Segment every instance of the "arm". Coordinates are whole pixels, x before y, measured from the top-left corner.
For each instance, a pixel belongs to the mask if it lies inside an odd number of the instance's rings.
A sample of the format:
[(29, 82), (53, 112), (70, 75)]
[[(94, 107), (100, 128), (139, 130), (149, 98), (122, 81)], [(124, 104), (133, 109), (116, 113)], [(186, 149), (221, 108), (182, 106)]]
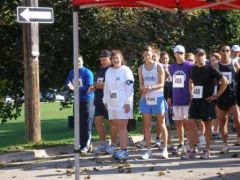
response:
[(222, 76), (219, 81), (220, 86), (216, 94), (217, 95), (213, 95), (205, 99), (210, 102), (217, 99), (218, 97), (222, 95), (222, 94), (225, 90), (228, 84), (228, 81), (225, 76)]
[(192, 80), (193, 79), (189, 79), (189, 87), (190, 99), (192, 99), (193, 95), (194, 84)]
[(71, 70), (68, 75), (66, 80), (65, 83), (64, 89), (68, 90), (72, 90), (73, 91), (74, 90), (73, 81), (73, 70)]
[(126, 99), (125, 104), (130, 104), (133, 98), (134, 90), (133, 91), (134, 79), (133, 74), (131, 70), (129, 69), (131, 68), (127, 68), (126, 71)]
[(163, 88), (164, 87), (165, 77), (165, 71), (163, 67), (162, 67), (159, 63), (157, 67), (158, 69), (158, 84), (155, 85), (150, 87), (150, 91), (152, 88), (153, 90)]
[[(108, 74), (108, 72), (107, 74), (108, 70), (105, 75), (105, 84), (103, 90), (103, 99), (102, 99), (104, 104), (105, 104), (106, 107), (107, 100), (107, 96), (108, 90), (107, 91), (108, 85), (108, 76), (107, 78)], [(106, 108), (107, 110), (107, 107)]]
[(145, 96), (147, 94), (148, 90), (144, 87), (144, 83), (142, 73), (142, 67), (141, 65), (138, 69), (139, 84), (141, 92), (141, 95)]

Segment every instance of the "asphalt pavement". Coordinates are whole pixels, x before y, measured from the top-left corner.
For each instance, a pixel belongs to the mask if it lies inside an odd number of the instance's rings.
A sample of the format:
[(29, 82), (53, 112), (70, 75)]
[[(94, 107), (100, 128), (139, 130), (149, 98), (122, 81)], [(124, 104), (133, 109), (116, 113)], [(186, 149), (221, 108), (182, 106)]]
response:
[[(143, 154), (143, 150), (134, 146), (137, 141), (142, 140), (142, 136), (135, 136), (131, 138), (131, 145), (129, 148), (130, 156), (128, 160), (124, 162), (120, 162), (115, 160), (109, 155), (94, 156), (94, 154), (90, 153), (84, 156), (80, 155), (80, 179), (107, 180), (118, 180), (161, 179), (184, 179), (188, 180), (203, 179), (240, 180), (240, 146), (234, 146), (233, 144), (236, 138), (236, 135), (230, 133), (229, 138), (230, 152), (227, 154), (220, 154), (219, 151), (221, 147), (221, 140), (217, 140), (213, 142), (211, 147), (212, 151), (211, 155), (212, 155), (211, 159), (203, 160), (199, 158), (200, 154), (194, 159), (190, 160), (181, 160), (180, 157), (173, 156), (169, 149), (169, 159), (161, 159), (159, 149), (153, 146), (152, 147), (154, 155), (150, 160), (143, 160), (139, 157)], [(43, 180), (64, 179), (75, 179), (74, 168), (75, 161), (73, 151), (73, 145), (37, 150), (32, 150), (23, 152), (6, 154), (0, 155), (0, 180), (9, 180), (11, 179), (24, 180), (45, 179)], [(177, 143), (176, 139), (173, 142)], [(95, 142), (95, 145), (99, 142)]]

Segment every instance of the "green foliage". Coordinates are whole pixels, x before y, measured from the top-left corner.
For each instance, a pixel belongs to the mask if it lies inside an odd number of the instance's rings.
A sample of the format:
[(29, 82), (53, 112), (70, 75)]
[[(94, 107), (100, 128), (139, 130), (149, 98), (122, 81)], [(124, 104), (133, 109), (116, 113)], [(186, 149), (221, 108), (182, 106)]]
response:
[[(0, 121), (3, 123), (7, 121), (7, 119), (15, 119), (19, 116), (21, 109), (22, 103), (20, 98), (23, 94), (23, 79), (22, 46), (22, 35), (21, 26), (16, 23), (16, 14), (15, 12), (16, 8), (20, 3), (20, 1), (5, 1), (0, 3), (0, 47), (0, 107)], [(9, 96), (15, 101), (13, 102), (6, 102), (6, 97)]]
[[(98, 60), (99, 52), (103, 49), (121, 49), (127, 62), (133, 71), (136, 80), (135, 86), (136, 106), (137, 108), (138, 91), (137, 68), (141, 63), (141, 50), (144, 45), (150, 44), (160, 49), (169, 52), (172, 56), (172, 48), (177, 44), (185, 45), (188, 52), (192, 52), (198, 47), (204, 47), (209, 53), (216, 51), (218, 46), (223, 43), (231, 44), (238, 44), (240, 41), (240, 15), (239, 10), (223, 11), (225, 10), (202, 10), (196, 11), (186, 14), (181, 13), (173, 14), (156, 9), (144, 8), (91, 8), (89, 9), (81, 9), (79, 15), (79, 32), (80, 52), (84, 58), (85, 65), (95, 72), (99, 65)], [(72, 12), (71, 1), (67, 0), (58, 1), (46, 0), (40, 0), (38, 6), (47, 7), (52, 7), (54, 10), (54, 24), (40, 24), (40, 55), (39, 59), (40, 67), (40, 86), (41, 92), (51, 87), (52, 88), (62, 89), (66, 77), (69, 71), (73, 67), (72, 58), (73, 57)], [(21, 0), (16, 0), (8, 1), (4, 0), (0, 5), (0, 73), (0, 121), (17, 117), (21, 106), (19, 99), (23, 93), (23, 77), (22, 36), (21, 25), (16, 23), (16, 7), (21, 5)], [(8, 95), (15, 99), (14, 104), (8, 105), (5, 102), (5, 97)]]

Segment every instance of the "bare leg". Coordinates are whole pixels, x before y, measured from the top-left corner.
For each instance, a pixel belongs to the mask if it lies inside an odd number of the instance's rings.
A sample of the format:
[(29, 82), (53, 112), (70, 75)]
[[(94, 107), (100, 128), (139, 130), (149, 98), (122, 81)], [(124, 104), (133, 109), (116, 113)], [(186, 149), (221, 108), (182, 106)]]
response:
[(157, 114), (157, 120), (159, 123), (161, 130), (162, 138), (164, 146), (167, 147), (168, 134), (165, 122), (165, 119), (164, 114)]
[(110, 132), (111, 140), (111, 144), (116, 144), (116, 143), (118, 132), (117, 128), (118, 130), (118, 125), (117, 120), (109, 120)]
[(104, 116), (95, 116), (95, 123), (96, 127), (99, 137), (100, 141), (105, 141), (106, 139), (106, 135), (104, 125)]
[(120, 142), (120, 148), (123, 149), (127, 149), (128, 143), (128, 133), (127, 128), (128, 120), (124, 119), (119, 119), (121, 120), (117, 120), (118, 126), (118, 130)]
[(212, 120), (208, 120), (210, 121), (204, 121), (205, 128), (206, 128), (205, 132), (206, 142), (206, 149), (208, 149), (209, 151), (210, 147), (210, 144), (212, 136), (212, 132), (211, 127)]
[(143, 114), (144, 128), (144, 135), (146, 142), (146, 146), (149, 150), (150, 147), (151, 141), (151, 125), (152, 115), (150, 114)]
[(183, 146), (184, 142), (184, 129), (183, 124), (184, 120), (175, 120), (177, 132), (178, 137), (179, 141), (179, 144), (182, 144)]
[(226, 111), (220, 110), (218, 107), (218, 114), (219, 122), (219, 126), (222, 138), (223, 144), (227, 144), (228, 126), (227, 128), (228, 122), (228, 118), (227, 116), (228, 112)]

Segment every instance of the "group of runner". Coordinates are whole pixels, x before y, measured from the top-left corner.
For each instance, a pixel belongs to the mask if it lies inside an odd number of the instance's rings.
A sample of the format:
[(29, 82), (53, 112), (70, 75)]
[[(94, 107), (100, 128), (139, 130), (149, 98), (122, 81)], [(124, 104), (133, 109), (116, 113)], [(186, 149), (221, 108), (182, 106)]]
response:
[[(208, 61), (205, 49), (197, 48), (195, 54), (185, 53), (185, 49), (182, 45), (178, 45), (173, 49), (175, 60), (174, 64), (169, 65), (169, 55), (165, 52), (160, 53), (159, 51), (150, 46), (144, 46), (142, 53), (142, 57), (144, 62), (138, 69), (138, 77), (140, 88), (139, 110), (143, 118), (143, 128), (144, 140), (139, 144), (143, 146), (143, 152), (141, 159), (148, 159), (152, 157), (151, 142), (151, 131), (152, 119), (156, 118), (157, 134), (156, 143), (161, 149), (160, 156), (163, 158), (168, 158), (168, 144), (171, 144), (170, 130), (171, 118), (175, 121), (179, 145), (174, 150), (174, 154), (179, 155), (183, 159), (190, 159), (195, 157), (198, 152), (199, 143), (205, 146), (201, 158), (203, 159), (210, 158), (210, 147), (212, 136), (217, 134), (217, 131), (213, 135), (211, 130), (218, 131), (218, 122), (223, 145), (220, 153), (226, 153), (230, 150), (227, 142), (229, 113), (233, 115), (234, 123), (237, 134), (235, 145), (240, 145), (240, 70), (240, 48), (237, 44), (231, 47), (227, 45), (222, 45), (219, 50), (219, 53), (213, 53)], [(95, 149), (95, 154), (107, 153), (112, 154), (115, 158), (120, 160), (127, 159), (129, 155), (127, 150), (128, 140), (127, 123), (129, 119), (133, 118), (133, 97), (134, 91), (133, 87), (134, 81), (133, 74), (130, 68), (125, 65), (123, 56), (121, 51), (115, 50), (111, 52), (107, 50), (103, 50), (100, 55), (100, 60), (101, 66), (96, 75), (96, 83), (88, 88), (88, 93), (95, 92), (94, 104), (95, 106), (95, 122), (100, 141), (98, 145)], [(106, 136), (104, 125), (104, 119), (109, 119), (111, 143), (109, 146)], [(117, 137), (119, 137), (120, 143), (120, 149), (117, 148)], [(231, 51), (237, 52), (235, 58), (231, 57)], [(187, 135), (187, 147), (184, 141), (184, 135)]]

